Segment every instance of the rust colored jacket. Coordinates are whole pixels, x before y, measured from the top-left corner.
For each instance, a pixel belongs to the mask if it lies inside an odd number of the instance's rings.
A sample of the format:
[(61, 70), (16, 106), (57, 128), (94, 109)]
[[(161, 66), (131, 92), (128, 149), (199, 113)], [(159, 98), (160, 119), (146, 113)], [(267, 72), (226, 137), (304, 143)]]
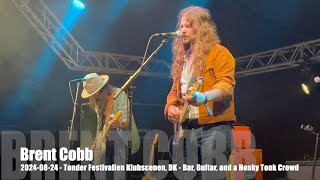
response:
[[(202, 75), (204, 82), (202, 86), (201, 92), (205, 92), (215, 88), (219, 89), (222, 92), (224, 99), (218, 102), (207, 102), (208, 106), (213, 110), (214, 116), (209, 116), (205, 106), (203, 105), (199, 106), (199, 118), (198, 120), (199, 124), (206, 124), (224, 121), (235, 121), (236, 119), (234, 107), (234, 97), (235, 77), (234, 79), (235, 71), (235, 60), (229, 50), (221, 45), (217, 44), (211, 50), (209, 54), (205, 71)], [(177, 81), (174, 81), (170, 92), (167, 97), (167, 101), (164, 112), (166, 118), (168, 118), (168, 112), (167, 112), (169, 105), (175, 105), (177, 106), (181, 104), (181, 95), (180, 91), (181, 87), (180, 82), (180, 78), (178, 78)], [(231, 95), (230, 105), (225, 106), (225, 98)]]

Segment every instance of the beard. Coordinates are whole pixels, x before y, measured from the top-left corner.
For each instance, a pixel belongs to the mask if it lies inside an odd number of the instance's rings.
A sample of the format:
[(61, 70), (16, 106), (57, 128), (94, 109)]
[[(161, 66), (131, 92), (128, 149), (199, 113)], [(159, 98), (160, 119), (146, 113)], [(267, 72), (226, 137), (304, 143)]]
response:
[(184, 46), (189, 47), (195, 43), (196, 37), (195, 35), (191, 35), (189, 36), (183, 37), (182, 41)]

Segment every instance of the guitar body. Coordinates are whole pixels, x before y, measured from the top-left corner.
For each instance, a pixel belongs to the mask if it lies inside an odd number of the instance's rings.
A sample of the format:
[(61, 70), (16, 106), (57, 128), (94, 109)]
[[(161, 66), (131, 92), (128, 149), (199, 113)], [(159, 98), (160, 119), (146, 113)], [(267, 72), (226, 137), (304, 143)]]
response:
[(102, 159), (104, 154), (106, 153), (106, 142), (107, 138), (103, 138), (102, 136), (103, 134), (104, 133), (100, 132), (97, 139), (97, 143), (95, 147), (94, 154), (93, 152), (94, 156), (94, 164), (101, 164)]
[[(108, 132), (110, 128), (110, 125), (107, 125), (105, 124), (102, 130), (98, 135), (96, 141), (96, 143), (93, 154), (94, 156), (93, 162), (97, 165), (97, 164), (101, 164), (103, 156), (105, 155), (106, 151), (106, 145), (108, 137)], [(122, 114), (121, 111), (119, 111), (113, 116), (114, 121), (117, 121)], [(109, 122), (108, 120), (107, 122)]]

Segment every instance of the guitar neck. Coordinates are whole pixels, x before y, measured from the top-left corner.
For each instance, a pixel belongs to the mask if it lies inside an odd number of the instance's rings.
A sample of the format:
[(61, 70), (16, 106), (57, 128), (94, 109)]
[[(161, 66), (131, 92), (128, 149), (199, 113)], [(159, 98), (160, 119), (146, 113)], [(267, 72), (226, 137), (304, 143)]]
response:
[[(157, 145), (158, 137), (158, 133), (156, 133), (153, 141), (150, 153), (149, 160), (149, 165), (150, 167), (153, 163), (154, 150), (156, 143)], [(151, 177), (150, 174), (152, 172), (148, 171), (147, 173), (147, 177), (151, 178), (149, 177)]]
[(102, 131), (101, 137), (106, 138), (109, 130), (110, 128), (110, 124), (107, 125), (105, 124)]
[[(153, 163), (154, 149), (155, 145), (153, 143), (151, 150), (151, 152), (149, 158), (149, 165), (150, 167)], [(148, 171), (146, 176), (149, 177), (151, 177), (151, 174), (150, 176), (151, 172), (149, 171)]]
[[(110, 124), (108, 122), (110, 121), (106, 121), (106, 122), (103, 127), (102, 134), (101, 136), (103, 137), (107, 137), (109, 129), (110, 129)], [(119, 111), (113, 116), (115, 117), (113, 117), (115, 122), (119, 120), (119, 119), (122, 114), (122, 113), (123, 112)], [(107, 125), (105, 124), (108, 123)]]

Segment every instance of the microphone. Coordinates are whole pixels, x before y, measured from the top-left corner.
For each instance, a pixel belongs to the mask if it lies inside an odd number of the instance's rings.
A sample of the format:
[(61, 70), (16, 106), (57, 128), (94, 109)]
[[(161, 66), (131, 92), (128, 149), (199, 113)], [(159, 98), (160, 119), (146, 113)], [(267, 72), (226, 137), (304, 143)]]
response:
[(314, 81), (317, 85), (318, 84), (320, 83), (320, 77), (319, 76), (315, 76), (317, 77), (314, 77)]
[(301, 129), (302, 129), (308, 132), (312, 133), (314, 130), (314, 128), (312, 126), (308, 125), (306, 126), (302, 124), (300, 128)]
[(72, 81), (79, 82), (86, 81), (88, 79), (84, 78), (79, 78), (71, 80)]
[(183, 36), (183, 33), (180, 31), (175, 31), (177, 32), (172, 32), (158, 33), (154, 34), (157, 36), (161, 36), (166, 38), (171, 37), (175, 37), (179, 38)]

